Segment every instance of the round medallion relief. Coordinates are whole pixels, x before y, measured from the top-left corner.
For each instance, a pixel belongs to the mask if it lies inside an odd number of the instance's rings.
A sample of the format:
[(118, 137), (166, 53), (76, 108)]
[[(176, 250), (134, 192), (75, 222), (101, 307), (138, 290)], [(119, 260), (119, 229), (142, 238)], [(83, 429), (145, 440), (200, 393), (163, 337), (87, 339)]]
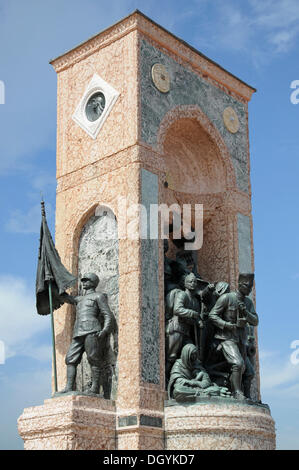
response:
[(239, 118), (238, 117), (235, 111), (232, 107), (228, 107), (224, 110), (223, 115), (223, 120), (225, 125), (229, 132), (234, 133), (235, 133), (239, 130), (240, 126)]
[(154, 84), (159, 91), (163, 93), (167, 93), (170, 89), (170, 77), (168, 72), (166, 68), (163, 64), (157, 63), (152, 66), (151, 74), (152, 72), (152, 79)]
[(103, 113), (105, 106), (106, 102), (104, 94), (101, 92), (95, 92), (88, 100), (85, 109), (86, 116), (89, 121), (92, 122), (96, 121), (101, 115)]

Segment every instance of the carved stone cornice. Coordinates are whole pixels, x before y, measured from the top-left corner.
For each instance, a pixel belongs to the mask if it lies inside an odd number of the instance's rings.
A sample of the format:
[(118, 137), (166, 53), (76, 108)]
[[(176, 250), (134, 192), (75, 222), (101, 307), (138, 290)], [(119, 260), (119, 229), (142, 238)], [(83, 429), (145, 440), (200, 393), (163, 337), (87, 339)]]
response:
[(58, 73), (72, 65), (84, 59), (98, 50), (114, 42), (124, 36), (137, 29), (137, 20), (136, 13), (129, 16), (84, 42), (73, 49), (58, 57), (50, 61), (50, 63), (54, 68), (57, 73)]
[(135, 30), (146, 36), (165, 49), (186, 63), (189, 63), (193, 68), (197, 69), (205, 76), (213, 80), (246, 101), (250, 101), (252, 95), (256, 90), (224, 69), (219, 65), (185, 42), (154, 22), (137, 10), (130, 15), (71, 50), (51, 61), (50, 62), (57, 73), (80, 61), (100, 49), (128, 34)]

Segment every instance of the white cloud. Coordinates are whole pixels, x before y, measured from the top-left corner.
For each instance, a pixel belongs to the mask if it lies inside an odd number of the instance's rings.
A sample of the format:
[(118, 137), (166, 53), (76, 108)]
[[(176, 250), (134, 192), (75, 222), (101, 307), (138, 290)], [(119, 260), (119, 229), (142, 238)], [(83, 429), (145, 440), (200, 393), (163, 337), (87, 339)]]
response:
[(267, 0), (262, 2), (259, 0), (249, 0), (249, 5), (250, 3), (256, 16), (256, 23), (262, 27), (266, 27), (270, 29), (280, 28), (288, 28), (293, 25), (297, 23), (299, 19), (299, 4), (297, 0)]
[[(40, 204), (36, 204), (28, 210), (24, 212), (19, 209), (17, 209), (11, 212), (5, 227), (8, 232), (18, 233), (23, 234), (38, 233), (40, 232), (41, 216), (41, 208)], [(46, 206), (47, 216), (48, 221), (54, 214), (53, 210), (50, 204), (47, 204)]]
[(199, 32), (197, 42), (209, 46), (213, 49), (225, 49), (237, 52), (241, 52), (251, 57), (252, 62), (256, 65), (267, 62), (278, 54), (287, 52), (295, 46), (295, 41), (299, 34), (299, 28), (298, 24), (299, 16), (299, 2), (296, 0), (270, 0), (262, 2), (258, 0), (247, 0), (247, 2), (236, 2), (232, 0), (228, 0), (224, 2), (217, 0), (213, 4), (214, 8), (211, 12), (211, 4), (205, 12), (205, 16), (199, 19)]
[(270, 390), (275, 392), (276, 388), (280, 393), (289, 394), (289, 392), (294, 390), (293, 387), (298, 383), (299, 385), (299, 364), (297, 365), (292, 364), (291, 359), (291, 355), (293, 351), (290, 346), (289, 356), (281, 356), (281, 352), (269, 351), (262, 351), (259, 355), (260, 359), (261, 379), (261, 385), (264, 391)]
[(275, 47), (277, 52), (287, 52), (293, 45), (297, 35), (298, 35), (299, 29), (299, 28), (295, 28), (289, 31), (285, 30), (279, 31), (276, 33), (271, 34), (269, 40)]
[(41, 360), (47, 359), (47, 353), (49, 353), (49, 349), (48, 345), (39, 344), (39, 342), (36, 338), (37, 335), (49, 330), (50, 321), (48, 316), (44, 317), (39, 316), (36, 311), (34, 291), (33, 286), (30, 286), (22, 279), (11, 276), (0, 276), (0, 304), (1, 308), (0, 319), (0, 339), (5, 343), (6, 360), (16, 355), (25, 355)]

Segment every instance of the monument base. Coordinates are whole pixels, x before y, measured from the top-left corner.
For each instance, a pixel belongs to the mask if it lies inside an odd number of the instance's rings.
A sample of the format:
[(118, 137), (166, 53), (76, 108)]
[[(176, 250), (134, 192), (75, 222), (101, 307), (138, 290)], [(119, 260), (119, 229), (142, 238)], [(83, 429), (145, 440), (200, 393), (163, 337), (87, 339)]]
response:
[(238, 401), (234, 399), (223, 399), (211, 398), (209, 399), (199, 399), (195, 402), (188, 404), (179, 404), (174, 401), (167, 401), (165, 407), (165, 449), (179, 450), (274, 450), (276, 445), (275, 424), (271, 416), (269, 406), (250, 402)]
[(24, 441), (24, 450), (114, 450), (116, 446), (115, 431), (116, 426), (115, 409), (114, 401), (106, 400), (102, 398), (83, 395), (79, 395), (75, 393), (56, 397), (45, 400), (44, 405), (27, 408), (20, 417), (18, 421), (18, 427), (19, 433)]
[[(120, 418), (117, 426), (116, 419), (115, 403), (109, 400), (74, 393), (45, 400), (44, 405), (25, 409), (18, 421), (19, 434), (24, 439), (24, 450), (89, 450), (144, 449), (163, 449), (163, 432), (159, 418), (150, 417), (140, 416), (138, 422), (127, 422), (127, 418)], [(196, 402), (180, 404), (174, 401), (166, 401), (165, 406), (165, 450), (274, 450), (276, 442), (275, 433), (275, 425), (268, 406), (251, 402), (244, 402), (231, 399), (208, 398), (203, 399), (198, 398)], [(115, 435), (118, 434), (118, 444)]]

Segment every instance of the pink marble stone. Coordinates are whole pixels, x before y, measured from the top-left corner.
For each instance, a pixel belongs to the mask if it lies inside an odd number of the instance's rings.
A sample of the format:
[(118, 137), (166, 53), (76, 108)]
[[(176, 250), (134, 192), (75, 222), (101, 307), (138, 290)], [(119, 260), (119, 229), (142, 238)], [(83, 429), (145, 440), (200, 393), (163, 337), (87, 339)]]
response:
[(165, 408), (165, 448), (175, 450), (275, 450), (275, 425), (268, 409), (257, 405), (252, 405), (228, 403), (223, 402), (220, 404), (204, 404), (182, 405), (169, 406)]
[(18, 427), (19, 433), (24, 441), (24, 450), (102, 450), (100, 449), (114, 450), (116, 446), (115, 437), (115, 406), (114, 402), (94, 397), (71, 395), (67, 395), (61, 397), (45, 400), (44, 405), (27, 408), (20, 417), (18, 421)]

